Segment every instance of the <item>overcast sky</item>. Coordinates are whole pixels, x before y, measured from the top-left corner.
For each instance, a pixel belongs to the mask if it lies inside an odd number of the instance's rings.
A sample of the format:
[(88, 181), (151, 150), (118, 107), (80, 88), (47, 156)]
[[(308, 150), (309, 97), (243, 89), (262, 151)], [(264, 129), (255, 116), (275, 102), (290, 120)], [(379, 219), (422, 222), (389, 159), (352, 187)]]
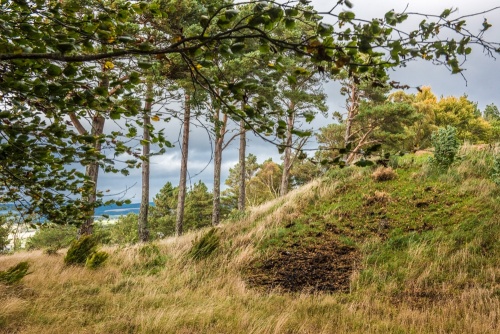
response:
[[(500, 62), (486, 56), (480, 48), (474, 48), (465, 65), (464, 74), (467, 82), (459, 75), (452, 75), (446, 68), (436, 66), (424, 61), (414, 62), (403, 68), (398, 68), (390, 73), (391, 79), (413, 87), (426, 85), (431, 86), (434, 93), (439, 96), (460, 95), (467, 94), (470, 100), (478, 103), (481, 110), (487, 105), (493, 103), (500, 107)], [(352, 0), (353, 10), (358, 18), (367, 18), (382, 17), (388, 10), (403, 11), (408, 5), (407, 12), (417, 12), (431, 14), (440, 14), (445, 8), (459, 8), (458, 15), (464, 15), (481, 12), (500, 5), (499, 0), (413, 0), (409, 1), (393, 0)], [(176, 144), (175, 148), (169, 149), (165, 155), (152, 158), (151, 175), (151, 200), (168, 180), (175, 185), (179, 183), (180, 156), (178, 141), (180, 123), (172, 122), (166, 125), (166, 134), (169, 140)], [(212, 149), (209, 138), (205, 130), (192, 126), (188, 169), (192, 184), (201, 179), (211, 190), (213, 183)], [(141, 188), (140, 170), (132, 170), (130, 176), (102, 174), (99, 181), (99, 189), (110, 189), (113, 195), (126, 190), (125, 198), (131, 198), (133, 202), (140, 202)], [(332, 122), (332, 111), (343, 111), (345, 98), (339, 95), (339, 85), (332, 83), (325, 85), (325, 91), (328, 95), (329, 118), (319, 117), (310, 125), (316, 129)], [(468, 20), (468, 28), (473, 32), (481, 30), (481, 24), (486, 17), (493, 26), (485, 35), (491, 40), (500, 40), (500, 9)], [(258, 163), (270, 157), (275, 161), (281, 162), (276, 148), (255, 137), (249, 136), (247, 154), (252, 153), (258, 157)], [(229, 168), (235, 165), (238, 159), (238, 139), (223, 152), (222, 181), (227, 178)], [(328, 11), (336, 1), (330, 0), (313, 0), (313, 4), (318, 11)], [(407, 30), (414, 29), (423, 18), (421, 17), (416, 20), (409, 20), (406, 26)], [(413, 93), (417, 90), (411, 90), (407, 93)]]

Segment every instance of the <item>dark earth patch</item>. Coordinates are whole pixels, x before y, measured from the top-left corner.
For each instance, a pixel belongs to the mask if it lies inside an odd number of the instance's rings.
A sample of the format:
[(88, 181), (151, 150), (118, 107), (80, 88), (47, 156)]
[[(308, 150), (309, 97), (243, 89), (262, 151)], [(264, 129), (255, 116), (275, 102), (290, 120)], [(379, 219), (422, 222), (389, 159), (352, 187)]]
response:
[(247, 279), (251, 286), (263, 288), (267, 290), (278, 288), (286, 292), (299, 292), (303, 291), (312, 292), (345, 292), (349, 290), (350, 278), (356, 267), (359, 257), (356, 248), (340, 244), (332, 235), (325, 234), (317, 240), (322, 242), (315, 244), (302, 245), (294, 243), (293, 248), (288, 247), (272, 254), (252, 266), (251, 273), (247, 274)]

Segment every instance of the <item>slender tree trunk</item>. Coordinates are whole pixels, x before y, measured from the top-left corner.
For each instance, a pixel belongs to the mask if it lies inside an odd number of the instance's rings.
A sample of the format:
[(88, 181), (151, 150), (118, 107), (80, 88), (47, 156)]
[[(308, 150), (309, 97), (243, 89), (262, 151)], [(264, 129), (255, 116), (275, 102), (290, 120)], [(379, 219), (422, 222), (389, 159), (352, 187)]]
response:
[(182, 150), (182, 155), (180, 177), (178, 199), (176, 215), (176, 236), (182, 235), (183, 231), (183, 225), (184, 211), (186, 192), (187, 167), (188, 157), (189, 132), (190, 120), (190, 95), (187, 93), (185, 93), (185, 104), (183, 129)]
[[(96, 161), (89, 164), (86, 168), (86, 175), (89, 179), (92, 184), (91, 189), (86, 199), (88, 203), (92, 207), (88, 213), (88, 217), (86, 221), (82, 224), (79, 231), (79, 235), (90, 235), (93, 233), (94, 213), (94, 209), (93, 205), (96, 201), (97, 197), (97, 186), (99, 170), (99, 163)], [(93, 117), (91, 134), (96, 140), (94, 145), (94, 149), (96, 153), (100, 153), (102, 144), (99, 139), (99, 137), (103, 132), (105, 122), (105, 118), (98, 114)]]
[(286, 146), (284, 153), (283, 171), (282, 176), (280, 192), (280, 196), (284, 196), (288, 193), (290, 172), (292, 165), (291, 151), (292, 141), (292, 133), (294, 122), (294, 113), (293, 111), (295, 107), (292, 103), (289, 110), (290, 110), (287, 119), (287, 131), (285, 144)]
[[(348, 113), (346, 120), (346, 127), (344, 137), (345, 148), (346, 147), (351, 144), (352, 145), (353, 138), (352, 137), (352, 127), (354, 120), (358, 113), (359, 107), (359, 92), (356, 84), (351, 78), (349, 82), (349, 86), (350, 92), (349, 99), (346, 105)], [(347, 154), (350, 156), (352, 153)]]
[[(215, 226), (219, 225), (220, 221), (220, 213), (221, 209), (220, 194), (221, 172), (222, 158), (223, 144), (225, 132), (225, 128), (227, 123), (227, 116), (228, 115), (224, 114), (222, 124), (216, 124), (216, 136), (214, 156), (214, 176), (213, 199), (212, 225)], [(219, 123), (219, 109), (215, 112), (217, 113), (216, 122)]]
[(246, 191), (246, 167), (245, 163), (246, 149), (246, 134), (245, 123), (242, 119), (240, 122), (240, 140), (239, 155), (240, 177), (238, 204), (238, 211), (245, 211)]
[(140, 209), (138, 223), (138, 237), (141, 242), (146, 242), (149, 240), (148, 217), (149, 202), (150, 180), (150, 132), (149, 125), (151, 124), (150, 119), (150, 114), (152, 109), (153, 99), (153, 84), (152, 79), (149, 79), (147, 83), (146, 98), (143, 119), (143, 150), (142, 154), (144, 159), (142, 163), (142, 192)]
[[(86, 221), (80, 227), (78, 235), (90, 235), (93, 233), (94, 215), (95, 210), (94, 205), (97, 199), (97, 186), (99, 170), (99, 164), (97, 159), (86, 167), (86, 175), (92, 184), (91, 190), (88, 194), (86, 199), (91, 208), (87, 215), (88, 217)], [(103, 133), (105, 122), (105, 118), (97, 110), (92, 119), (91, 130), (91, 134), (95, 140), (94, 149), (97, 155), (101, 153), (102, 144), (100, 140), (100, 137)], [(106, 73), (107, 69), (103, 66), (102, 68), (103, 72), (103, 78), (99, 85), (107, 89), (109, 88), (109, 79)]]

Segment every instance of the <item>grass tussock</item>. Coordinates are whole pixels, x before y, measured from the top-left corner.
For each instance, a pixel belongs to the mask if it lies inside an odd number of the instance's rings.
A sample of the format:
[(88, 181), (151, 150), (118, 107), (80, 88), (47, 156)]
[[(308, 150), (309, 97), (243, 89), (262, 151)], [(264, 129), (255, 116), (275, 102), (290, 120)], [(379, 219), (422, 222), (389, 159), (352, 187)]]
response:
[[(93, 270), (78, 266), (65, 266), (63, 254), (49, 256), (41, 251), (24, 252), (0, 257), (0, 270), (4, 271), (23, 261), (29, 261), (31, 274), (12, 287), (0, 282), (0, 333), (318, 333), (496, 333), (500, 331), (500, 220), (499, 187), (485, 174), (489, 166), (480, 159), (491, 159), (491, 153), (471, 151), (461, 151), (461, 160), (447, 171), (436, 172), (426, 168), (425, 156), (403, 157), (392, 166), (397, 178), (392, 182), (375, 182), (370, 171), (354, 168), (330, 172), (328, 176), (261, 207), (253, 208), (238, 221), (232, 221), (214, 230), (207, 229), (153, 243), (121, 247), (102, 247), (109, 255), (105, 265)], [(271, 289), (260, 289), (249, 280), (250, 274), (263, 274), (260, 279), (289, 279), (298, 269), (283, 267), (284, 260), (296, 259), (319, 263), (319, 267), (295, 266), (312, 275), (317, 268), (325, 269), (323, 258), (333, 265), (336, 259), (327, 257), (329, 248), (342, 255), (346, 270), (341, 271), (346, 282), (339, 290), (336, 283), (319, 285), (327, 288), (322, 292), (313, 286), (290, 293), (274, 280)], [(260, 271), (267, 263), (277, 264), (279, 275), (272, 276), (272, 271)], [(193, 262), (193, 249), (203, 257)]]
[(390, 167), (379, 166), (374, 172), (373, 171), (372, 177), (374, 181), (379, 182), (388, 181), (393, 180), (397, 178), (397, 173)]

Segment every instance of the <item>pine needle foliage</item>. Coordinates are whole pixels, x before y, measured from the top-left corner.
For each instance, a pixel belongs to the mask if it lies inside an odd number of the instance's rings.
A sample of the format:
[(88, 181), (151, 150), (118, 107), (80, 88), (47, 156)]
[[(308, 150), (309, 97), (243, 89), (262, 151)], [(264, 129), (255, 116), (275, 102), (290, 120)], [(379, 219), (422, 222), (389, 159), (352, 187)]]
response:
[(188, 254), (191, 258), (195, 260), (199, 260), (207, 258), (215, 252), (219, 248), (220, 244), (220, 238), (215, 228), (212, 228), (205, 234), (200, 238), (194, 241), (193, 245)]
[(435, 149), (434, 156), (431, 160), (432, 164), (440, 169), (448, 169), (455, 160), (457, 154), (460, 146), (458, 139), (456, 127), (448, 126), (445, 128), (441, 128), (433, 134), (431, 140), (433, 145)]
[(29, 264), (27, 261), (23, 261), (19, 263), (18, 264), (11, 267), (5, 271), (0, 271), (0, 283), (4, 283), (8, 285), (12, 285), (16, 283), (17, 283), (28, 274)]
[(74, 241), (71, 245), (64, 259), (65, 264), (70, 265), (84, 265), (86, 262), (88, 257), (93, 254), (97, 246), (97, 241), (91, 236), (83, 236), (79, 239)]
[(86, 260), (85, 266), (90, 269), (96, 269), (102, 266), (109, 256), (109, 254), (103, 251), (97, 251), (88, 256)]

